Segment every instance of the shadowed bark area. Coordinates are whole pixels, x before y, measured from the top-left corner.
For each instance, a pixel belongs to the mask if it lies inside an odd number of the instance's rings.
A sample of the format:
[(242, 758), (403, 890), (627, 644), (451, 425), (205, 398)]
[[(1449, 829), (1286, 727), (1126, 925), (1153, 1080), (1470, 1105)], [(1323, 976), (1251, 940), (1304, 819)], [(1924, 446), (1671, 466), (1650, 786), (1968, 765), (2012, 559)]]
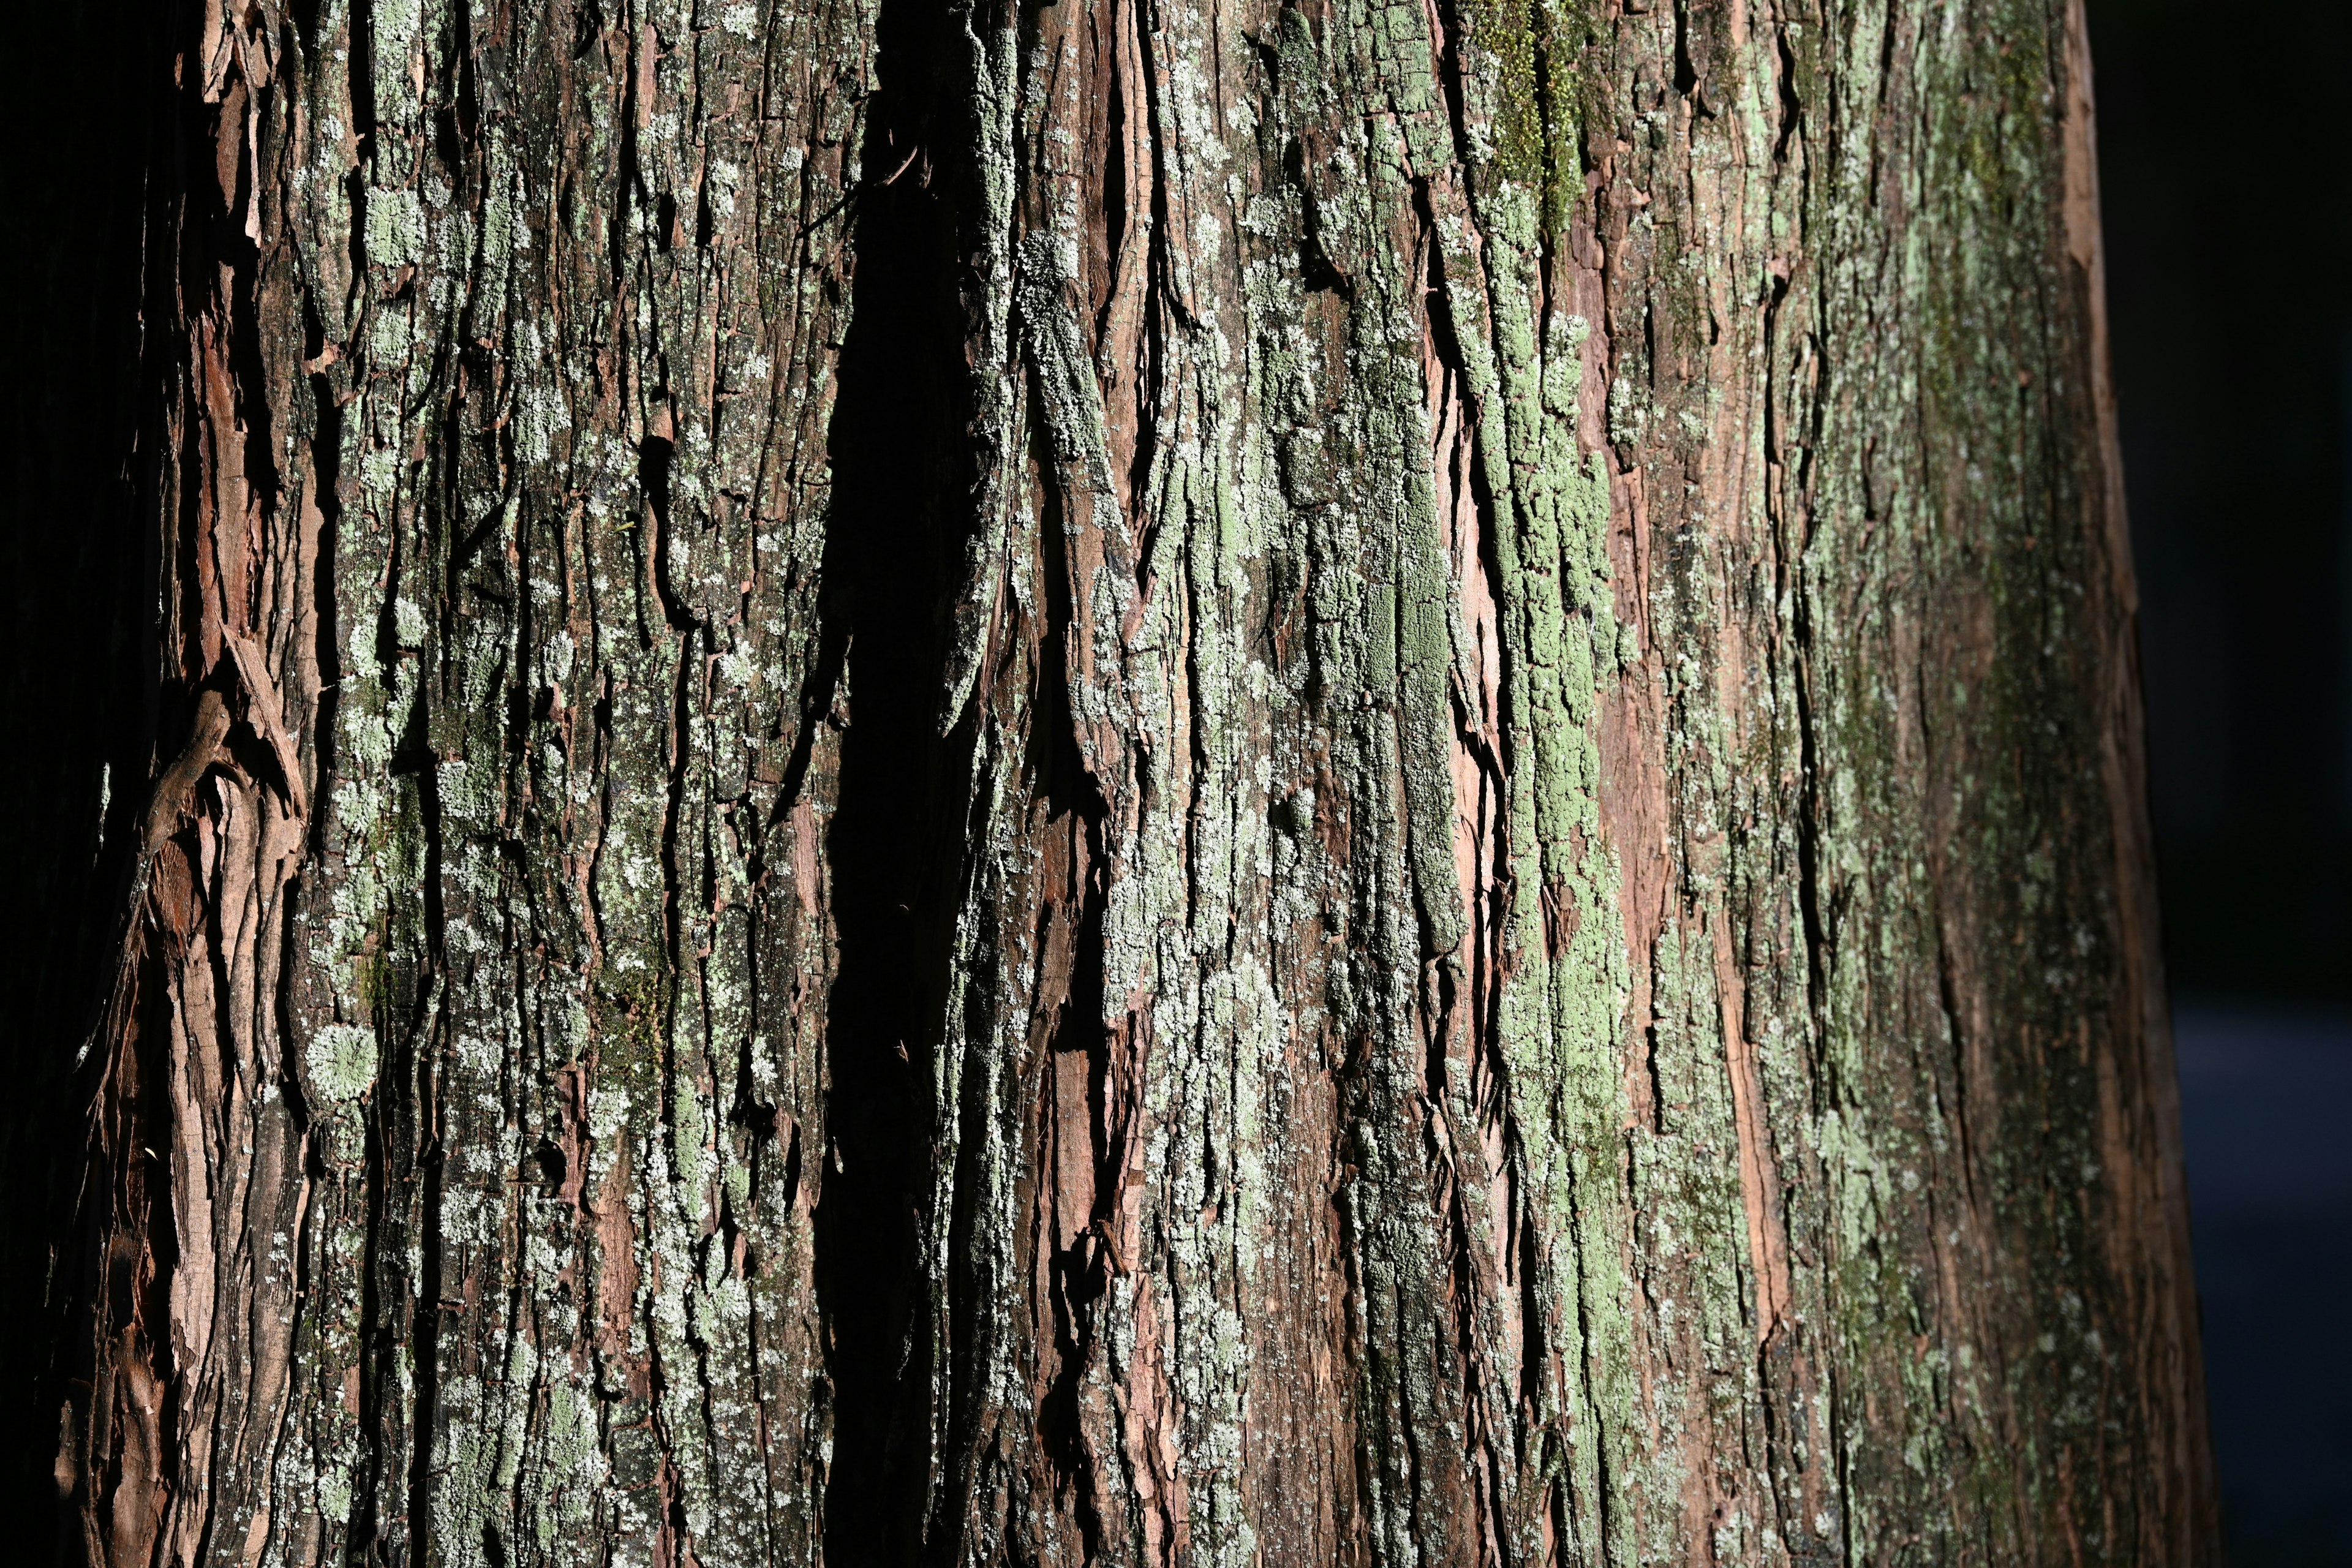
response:
[(8, 297), (20, 302), (0, 331), (8, 374), (0, 420), (0, 549), (8, 563), (0, 633), (0, 727), (14, 738), (0, 773), (0, 807), (14, 828), (0, 837), (0, 876), (19, 910), (0, 949), (0, 992), (6, 995), (5, 1091), (0, 1096), (0, 1506), (27, 1562), (47, 1562), (56, 1532), (61, 1392), (52, 1355), (62, 1336), (58, 1243), (82, 1173), (75, 1126), (88, 1102), (89, 1076), (75, 1060), (113, 970), (124, 891), (160, 733), (147, 625), (153, 534), (135, 500), (156, 472), (155, 398), (142, 368), (142, 309), (153, 305), (145, 171), (151, 143), (171, 133), (168, 64), (156, 32), (64, 4), (16, 17), (11, 37), (39, 67), (7, 100), (9, 144), (24, 151), (0, 163), (0, 199), (26, 217), (0, 249)]
[(2065, 0), (1603, 4), (915, 5), (910, 0), (194, 0), (165, 11), (151, 184), (142, 529), (152, 539), (153, 754), (130, 807), (85, 1067), (44, 1371), (72, 1560), (110, 1563), (2210, 1563), (2218, 1557), (2142, 792), (2130, 579), (2106, 388), (2087, 58)]

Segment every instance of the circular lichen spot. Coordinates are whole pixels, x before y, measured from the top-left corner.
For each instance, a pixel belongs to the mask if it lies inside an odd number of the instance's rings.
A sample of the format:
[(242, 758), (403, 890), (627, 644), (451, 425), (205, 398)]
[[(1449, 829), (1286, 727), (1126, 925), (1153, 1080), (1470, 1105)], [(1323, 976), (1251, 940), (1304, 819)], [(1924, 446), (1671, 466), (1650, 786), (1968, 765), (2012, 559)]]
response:
[(334, 1102), (359, 1100), (375, 1081), (379, 1060), (376, 1042), (371, 1031), (352, 1025), (333, 1024), (323, 1026), (313, 1037), (305, 1056), (312, 1083), (320, 1095)]

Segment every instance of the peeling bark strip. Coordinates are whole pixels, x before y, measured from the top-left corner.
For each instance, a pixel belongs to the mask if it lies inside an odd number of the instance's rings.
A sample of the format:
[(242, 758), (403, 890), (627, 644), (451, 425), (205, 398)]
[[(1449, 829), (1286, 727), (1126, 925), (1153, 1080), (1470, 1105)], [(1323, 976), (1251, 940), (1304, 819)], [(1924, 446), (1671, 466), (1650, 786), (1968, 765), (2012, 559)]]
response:
[(2065, 0), (1487, 0), (918, 5), (915, 0), (180, 0), (146, 352), (165, 414), (152, 489), (163, 714), (116, 984), (90, 1047), (89, 1171), (68, 1266), (58, 1479), (90, 1563), (2177, 1563), (2218, 1561), (2144, 818), (2129, 572), (2108, 406), (2082, 19)]

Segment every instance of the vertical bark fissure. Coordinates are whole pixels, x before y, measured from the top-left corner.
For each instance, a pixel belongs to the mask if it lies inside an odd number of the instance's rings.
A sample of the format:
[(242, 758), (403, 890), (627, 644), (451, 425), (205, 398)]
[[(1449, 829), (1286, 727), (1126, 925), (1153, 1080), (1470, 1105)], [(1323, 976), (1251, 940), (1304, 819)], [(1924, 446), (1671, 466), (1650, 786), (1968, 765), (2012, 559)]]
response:
[(839, 963), (829, 998), (826, 1048), (834, 1132), (816, 1213), (817, 1284), (839, 1426), (825, 1480), (826, 1554), (843, 1561), (914, 1562), (932, 1488), (935, 1366), (947, 1351), (919, 1289), (925, 1250), (919, 1200), (941, 1155), (931, 1140), (922, 1084), (937, 1061), (936, 1031), (963, 816), (958, 798), (971, 744), (969, 725), (940, 722), (940, 675), (949, 658), (941, 614), (972, 522), (960, 507), (965, 485), (958, 439), (970, 423), (956, 352), (953, 258), (966, 216), (968, 174), (957, 148), (950, 20), (897, 4), (878, 12), (877, 97), (866, 132), (867, 181), (854, 207), (862, 260), (831, 432), (835, 502), (826, 525), (826, 595), (846, 629), (835, 709), (846, 708), (838, 813), (826, 843)]

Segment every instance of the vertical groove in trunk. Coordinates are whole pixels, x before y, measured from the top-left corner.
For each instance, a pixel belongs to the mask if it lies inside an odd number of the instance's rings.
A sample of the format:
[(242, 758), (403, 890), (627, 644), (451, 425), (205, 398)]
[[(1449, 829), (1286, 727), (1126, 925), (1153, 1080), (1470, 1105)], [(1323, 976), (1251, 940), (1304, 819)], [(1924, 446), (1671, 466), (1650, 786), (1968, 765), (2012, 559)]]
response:
[(830, 1403), (837, 1413), (824, 1495), (824, 1552), (835, 1562), (910, 1561), (919, 1543), (928, 1433), (919, 1366), (929, 1349), (917, 1206), (934, 1163), (919, 1061), (944, 994), (950, 898), (963, 842), (957, 805), (969, 741), (940, 723), (946, 631), (940, 613), (964, 547), (964, 368), (956, 353), (960, 314), (954, 286), (961, 194), (939, 152), (958, 120), (954, 100), (940, 92), (945, 26), (916, 8), (890, 6), (877, 26), (878, 89), (864, 134), (869, 180), (855, 208), (859, 268), (831, 432), (834, 482), (824, 556), (826, 637), (839, 651), (833, 708), (841, 720), (839, 806), (823, 846), (838, 964), (825, 1015), (829, 1141), (814, 1145), (822, 1197), (813, 1215), (816, 1288), (825, 1323)]
[(71, 1559), (295, 1563), (2213, 1562), (2217, 1555), (2140, 780), (2130, 580), (2107, 403), (2082, 20), (2063, 0), (1597, 3), (913, 5), (912, 0), (194, 0), (167, 9), (172, 113), (154, 135), (143, 519), (155, 542), (152, 761), (107, 818), (119, 952), (84, 1072), (88, 1173), (50, 1301)]

